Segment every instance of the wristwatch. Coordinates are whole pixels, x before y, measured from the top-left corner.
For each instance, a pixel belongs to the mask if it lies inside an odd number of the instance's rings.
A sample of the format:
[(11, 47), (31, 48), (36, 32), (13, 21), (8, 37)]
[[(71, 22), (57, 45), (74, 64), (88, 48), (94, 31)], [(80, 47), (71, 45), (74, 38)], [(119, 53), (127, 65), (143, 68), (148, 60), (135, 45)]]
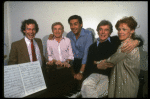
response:
[(83, 71), (78, 72), (82, 74), (83, 74)]

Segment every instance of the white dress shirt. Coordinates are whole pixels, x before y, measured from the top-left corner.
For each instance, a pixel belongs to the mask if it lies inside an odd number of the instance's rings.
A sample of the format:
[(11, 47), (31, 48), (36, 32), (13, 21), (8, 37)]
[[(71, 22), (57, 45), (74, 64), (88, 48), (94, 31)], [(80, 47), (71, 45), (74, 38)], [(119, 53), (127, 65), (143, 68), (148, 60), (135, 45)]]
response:
[[(42, 63), (40, 51), (38, 45), (34, 39), (33, 38), (33, 43), (35, 50), (37, 60), (40, 62), (40, 63), (42, 67)], [(32, 57), (31, 44), (31, 40), (29, 40), (25, 35), (25, 40), (27, 47), (30, 60), (32, 63)]]
[(74, 56), (73, 55), (71, 43), (69, 38), (62, 36), (62, 38), (60, 42), (58, 43), (55, 39), (54, 37), (53, 40), (47, 40), (47, 48), (48, 56), (48, 60), (51, 61), (54, 59), (58, 61), (59, 60), (62, 62), (66, 61), (66, 59), (69, 59), (74, 60)]

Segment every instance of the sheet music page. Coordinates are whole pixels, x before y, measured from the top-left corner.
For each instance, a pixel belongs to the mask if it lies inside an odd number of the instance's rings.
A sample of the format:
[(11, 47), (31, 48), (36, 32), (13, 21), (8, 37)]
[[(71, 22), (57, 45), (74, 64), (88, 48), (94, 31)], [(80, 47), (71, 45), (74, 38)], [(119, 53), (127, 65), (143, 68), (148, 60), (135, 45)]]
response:
[(19, 69), (19, 65), (12, 65), (10, 66), (4, 66), (4, 97), (7, 98), (14, 98), (12, 97), (17, 98), (24, 97), (25, 95), (25, 93), (22, 80), (21, 81), (21, 77)]
[(16, 97), (14, 98), (24, 97), (29, 95), (35, 93), (44, 89), (46, 89), (46, 86), (43, 75), (40, 64), (40, 62), (38, 61), (34, 62), (25, 63), (16, 65), (14, 65), (4, 66), (4, 97), (9, 97), (11, 98)]
[(41, 68), (39, 61), (35, 61), (37, 62), (33, 62), (20, 64), (20, 70), (24, 86), (25, 90), (25, 92), (26, 96), (32, 94), (41, 90), (46, 89), (46, 85), (44, 79)]

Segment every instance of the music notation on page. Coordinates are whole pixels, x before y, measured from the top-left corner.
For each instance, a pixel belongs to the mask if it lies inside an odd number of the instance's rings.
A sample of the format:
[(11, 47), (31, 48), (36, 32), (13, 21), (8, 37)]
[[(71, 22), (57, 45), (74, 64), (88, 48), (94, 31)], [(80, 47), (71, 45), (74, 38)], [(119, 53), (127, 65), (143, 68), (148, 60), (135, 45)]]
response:
[(39, 61), (34, 61), (36, 62), (22, 63), (24, 64), (10, 65), (4, 66), (4, 97), (9, 98), (19, 98), (24, 97), (37, 92), (42, 90), (46, 89), (46, 85), (45, 82), (41, 68), (40, 63)]

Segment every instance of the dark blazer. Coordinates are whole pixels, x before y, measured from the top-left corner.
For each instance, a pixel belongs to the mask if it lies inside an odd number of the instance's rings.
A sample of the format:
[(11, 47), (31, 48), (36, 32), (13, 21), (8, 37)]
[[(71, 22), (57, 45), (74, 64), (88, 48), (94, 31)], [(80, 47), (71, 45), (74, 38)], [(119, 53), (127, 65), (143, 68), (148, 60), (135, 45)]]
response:
[[(20, 40), (12, 43), (11, 48), (11, 52), (10, 50), (8, 65), (17, 64), (23, 63), (30, 62), (30, 60), (27, 47), (26, 43), (24, 38), (23, 38)], [(41, 39), (37, 38), (35, 38), (33, 39), (37, 42), (41, 55), (41, 57), (43, 65), (45, 64), (45, 57), (43, 55), (43, 47)]]

